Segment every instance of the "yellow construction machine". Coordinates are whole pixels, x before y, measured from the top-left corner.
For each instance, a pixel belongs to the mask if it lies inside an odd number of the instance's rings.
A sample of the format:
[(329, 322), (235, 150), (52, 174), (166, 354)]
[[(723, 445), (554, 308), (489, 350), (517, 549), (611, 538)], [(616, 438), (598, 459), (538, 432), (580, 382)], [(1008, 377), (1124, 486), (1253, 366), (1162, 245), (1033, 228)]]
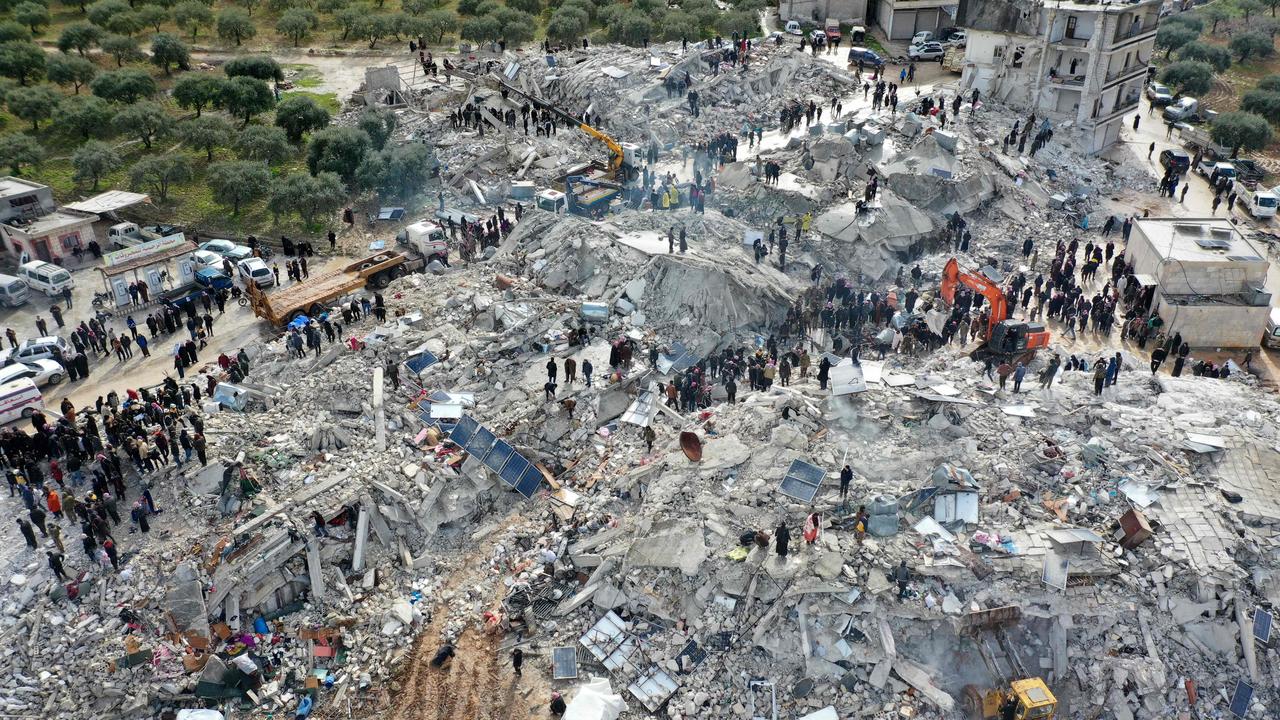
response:
[(1016, 606), (1006, 606), (987, 610), (967, 613), (962, 619), (960, 633), (972, 637), (993, 676), (1002, 680), (1002, 687), (983, 689), (975, 685), (968, 685), (963, 689), (962, 704), (971, 720), (1054, 720), (1057, 708), (1057, 699), (1040, 677), (1028, 678), (1024, 666), (1005, 633), (1006, 628), (1019, 622), (1021, 618), (1021, 609)]

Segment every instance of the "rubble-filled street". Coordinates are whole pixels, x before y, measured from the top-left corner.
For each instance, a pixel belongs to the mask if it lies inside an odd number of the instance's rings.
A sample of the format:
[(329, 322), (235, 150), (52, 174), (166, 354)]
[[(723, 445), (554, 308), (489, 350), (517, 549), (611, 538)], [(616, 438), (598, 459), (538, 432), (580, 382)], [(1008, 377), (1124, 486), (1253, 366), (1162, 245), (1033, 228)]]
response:
[[(939, 66), (886, 65), (882, 75), (779, 34), (756, 42), (604, 46), (456, 62), (449, 76), (406, 84), (371, 67), (362, 100), (390, 103), (399, 118), (391, 143), (429, 143), (441, 165), (419, 212), (398, 225), (351, 223), (334, 242), (351, 259), (403, 247), (394, 232), (422, 220), (447, 246), (448, 262), (422, 248), (425, 272), (386, 271), (387, 284), (285, 307), (282, 292), (246, 294), (263, 332), (211, 340), (202, 362), (156, 387), (120, 369), (106, 377), (119, 401), (20, 423), (23, 435), (3, 434), (11, 496), (0, 600), (0, 710), (12, 718), (148, 718), (205, 707), (235, 718), (528, 718), (937, 719), (977, 716), (1078, 719), (1280, 718), (1280, 664), (1271, 620), (1280, 597), (1280, 412), (1267, 351), (1270, 244), (1249, 222), (1156, 196), (1157, 166), (1120, 147), (1121, 162), (1079, 152), (1073, 132), (964, 90)], [(298, 285), (322, 288), (368, 271), (333, 263)]]

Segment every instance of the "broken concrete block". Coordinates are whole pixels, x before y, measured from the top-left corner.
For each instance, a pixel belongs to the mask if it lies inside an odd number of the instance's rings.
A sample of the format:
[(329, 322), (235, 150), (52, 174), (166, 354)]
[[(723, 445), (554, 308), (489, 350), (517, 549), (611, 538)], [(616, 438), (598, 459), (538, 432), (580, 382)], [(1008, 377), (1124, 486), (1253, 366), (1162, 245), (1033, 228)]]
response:
[(939, 146), (950, 152), (955, 152), (957, 145), (958, 139), (955, 133), (951, 131), (938, 129), (933, 132), (933, 138)]

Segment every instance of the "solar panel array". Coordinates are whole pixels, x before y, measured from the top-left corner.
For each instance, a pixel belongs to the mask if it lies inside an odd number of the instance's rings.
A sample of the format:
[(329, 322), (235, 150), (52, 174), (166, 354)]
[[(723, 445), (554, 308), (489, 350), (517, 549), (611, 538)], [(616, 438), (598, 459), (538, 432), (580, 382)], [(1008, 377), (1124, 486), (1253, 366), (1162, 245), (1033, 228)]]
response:
[(532, 463), (516, 452), (514, 447), (504, 440), (498, 439), (492, 431), (480, 425), (471, 417), (463, 416), (450, 432), (450, 440), (468, 452), (471, 456), (500, 477), (502, 481), (528, 499), (533, 497), (543, 481), (542, 472)]
[(826, 474), (823, 469), (801, 460), (794, 460), (779, 487), (780, 492), (803, 502), (812, 502)]

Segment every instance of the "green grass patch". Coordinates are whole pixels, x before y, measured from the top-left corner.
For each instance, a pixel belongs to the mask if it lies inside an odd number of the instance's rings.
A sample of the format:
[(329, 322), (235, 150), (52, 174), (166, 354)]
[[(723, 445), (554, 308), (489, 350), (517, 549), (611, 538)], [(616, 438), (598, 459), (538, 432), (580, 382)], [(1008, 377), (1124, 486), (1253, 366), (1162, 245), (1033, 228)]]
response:
[(891, 54), (874, 35), (868, 32), (865, 36), (864, 41), (864, 46), (882, 56), (883, 58)]
[(341, 103), (338, 99), (336, 93), (318, 93), (300, 90), (295, 91), (287, 91), (282, 93), (282, 97), (287, 96), (301, 95), (313, 99), (318, 105), (334, 115), (338, 114), (341, 109)]

